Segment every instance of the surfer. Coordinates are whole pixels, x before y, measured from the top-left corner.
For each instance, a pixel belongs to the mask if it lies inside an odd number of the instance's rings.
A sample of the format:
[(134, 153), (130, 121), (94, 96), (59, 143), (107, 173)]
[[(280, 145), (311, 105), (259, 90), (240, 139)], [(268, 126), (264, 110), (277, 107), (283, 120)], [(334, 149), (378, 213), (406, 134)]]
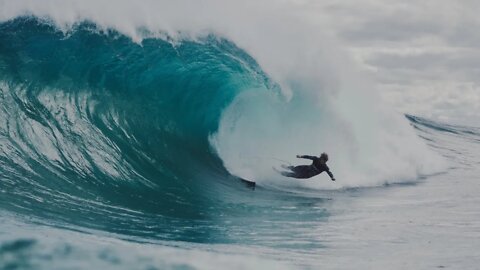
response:
[(303, 179), (310, 178), (319, 174), (325, 171), (330, 177), (332, 181), (336, 181), (333, 175), (326, 164), (328, 160), (328, 154), (322, 153), (320, 157), (304, 155), (296, 155), (297, 158), (309, 159), (313, 161), (311, 165), (289, 166), (282, 165), (283, 168), (290, 170), (291, 171), (284, 171), (280, 172), (283, 176), (295, 178), (299, 178)]

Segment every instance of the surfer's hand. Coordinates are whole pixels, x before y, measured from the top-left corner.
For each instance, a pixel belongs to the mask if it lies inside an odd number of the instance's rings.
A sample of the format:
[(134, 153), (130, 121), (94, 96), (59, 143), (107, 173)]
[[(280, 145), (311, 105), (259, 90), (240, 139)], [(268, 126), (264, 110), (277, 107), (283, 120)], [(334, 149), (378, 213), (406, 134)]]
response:
[(296, 158), (301, 158), (301, 155), (296, 155)]
[(336, 181), (336, 179), (335, 178), (331, 178), (332, 181)]

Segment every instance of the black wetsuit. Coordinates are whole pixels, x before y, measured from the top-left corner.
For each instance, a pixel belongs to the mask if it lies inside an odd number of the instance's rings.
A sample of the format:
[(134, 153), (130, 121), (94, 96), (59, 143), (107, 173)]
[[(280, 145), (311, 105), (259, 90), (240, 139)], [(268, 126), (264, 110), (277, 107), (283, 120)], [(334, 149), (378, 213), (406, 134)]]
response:
[(300, 158), (309, 159), (313, 161), (311, 165), (290, 166), (286, 167), (292, 171), (290, 172), (282, 172), (281, 174), (288, 177), (299, 178), (305, 179), (306, 178), (310, 178), (319, 174), (325, 171), (330, 177), (333, 181), (334, 177), (330, 171), (328, 167), (319, 157), (313, 156), (303, 155), (298, 157)]

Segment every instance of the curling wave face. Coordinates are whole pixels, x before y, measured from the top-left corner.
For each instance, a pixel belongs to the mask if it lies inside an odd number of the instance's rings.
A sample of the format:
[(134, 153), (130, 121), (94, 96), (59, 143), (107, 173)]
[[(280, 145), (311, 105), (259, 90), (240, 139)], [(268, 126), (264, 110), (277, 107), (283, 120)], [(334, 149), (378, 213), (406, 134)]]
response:
[[(10, 211), (39, 217), (45, 220), (116, 232), (171, 240), (202, 241), (222, 241), (224, 232), (216, 223), (224, 213), (254, 213), (256, 221), (270, 213), (286, 195), (280, 192), (270, 197), (272, 190), (305, 191), (369, 186), (415, 180), (418, 175), (429, 171), (436, 158), (416, 135), (403, 116), (392, 113), (371, 90), (335, 64), (344, 60), (328, 57), (311, 38), (311, 31), (285, 28), (295, 41), (285, 40), (286, 32), (268, 32), (261, 23), (245, 36), (238, 31), (217, 31), (172, 38), (167, 33), (150, 32), (148, 27), (136, 27), (135, 36), (127, 36), (111, 27), (99, 27), (97, 21), (78, 21), (61, 31), (59, 25), (34, 17), (11, 16), (15, 17), (0, 24), (0, 171), (4, 187), (2, 207)], [(303, 182), (282, 178), (271, 169), (281, 162), (296, 162), (295, 154), (317, 154), (325, 151), (331, 155), (330, 167), (339, 181), (333, 183), (321, 178)], [(251, 194), (236, 181), (232, 181), (231, 174), (255, 180), (267, 192)], [(245, 230), (248, 217), (237, 222), (239, 231)], [(307, 218), (327, 215), (320, 210), (318, 215), (305, 211)], [(285, 212), (294, 221), (299, 213)]]
[[(6, 204), (1, 206), (36, 215), (40, 213), (96, 227), (108, 227), (118, 216), (135, 217), (138, 212), (164, 216), (163, 222), (174, 222), (178, 219), (202, 220), (205, 205), (225, 183), (230, 183), (229, 175), (209, 143), (208, 136), (217, 129), (222, 110), (241, 92), (248, 88), (268, 92), (270, 83), (253, 59), (229, 41), (211, 36), (197, 41), (184, 41), (175, 43), (160, 39), (144, 39), (140, 45), (114, 31), (100, 33), (94, 25), (84, 22), (67, 34), (58, 31), (54, 26), (33, 18), (23, 17), (0, 24), (0, 111), (0, 171)], [(119, 218), (131, 227), (135, 227), (135, 221)], [(152, 220), (152, 224), (143, 226), (156, 226), (157, 220)], [(90, 222), (92, 218), (101, 220)]]

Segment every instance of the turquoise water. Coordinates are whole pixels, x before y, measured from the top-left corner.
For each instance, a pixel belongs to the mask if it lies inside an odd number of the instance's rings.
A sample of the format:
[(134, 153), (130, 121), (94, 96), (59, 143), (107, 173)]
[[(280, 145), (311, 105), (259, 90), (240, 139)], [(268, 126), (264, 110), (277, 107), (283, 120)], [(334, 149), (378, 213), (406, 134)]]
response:
[[(149, 37), (138, 43), (113, 30), (100, 30), (92, 23), (80, 23), (65, 34), (48, 22), (29, 17), (21, 17), (0, 24), (0, 269), (93, 269), (97, 268), (134, 269), (296, 269), (432, 269), (436, 268), (475, 269), (480, 262), (475, 251), (479, 249), (480, 231), (478, 169), (480, 162), (480, 131), (476, 128), (448, 125), (409, 115), (407, 120), (425, 144), (448, 162), (448, 169), (412, 178), (401, 177), (370, 186), (352, 185), (320, 189), (278, 176), (270, 176), (253, 190), (238, 181), (220, 153), (225, 153), (214, 135), (225, 120), (238, 118), (250, 112), (242, 112), (238, 97), (266, 97), (249, 104), (249, 110), (266, 113), (271, 108), (292, 106), (306, 113), (304, 100), (293, 99), (288, 102), (281, 98), (281, 86), (268, 76), (253, 57), (230, 41), (212, 34), (197, 40), (187, 39), (182, 41)], [(295, 122), (298, 127), (311, 125), (312, 121), (325, 119), (307, 118)], [(257, 162), (274, 157), (246, 157)], [(263, 129), (259, 125), (254, 131), (262, 135)], [(312, 182), (329, 180), (318, 176)], [(271, 99), (275, 101), (274, 106), (265, 102)]]
[[(5, 41), (1, 47), (2, 105), (3, 118), (2, 133), (2, 173), (5, 177), (6, 203), (5, 208), (41, 217), (56, 217), (78, 224), (122, 232), (131, 231), (143, 235), (164, 235), (167, 240), (216, 241), (209, 230), (201, 231), (189, 229), (171, 233), (170, 229), (185, 220), (199, 226), (208, 225), (212, 218), (203, 210), (220, 204), (215, 193), (237, 189), (209, 144), (208, 137), (217, 127), (221, 112), (238, 92), (246, 88), (263, 87), (263, 91), (268, 91), (268, 81), (253, 59), (229, 42), (212, 37), (198, 42), (186, 42), (176, 45), (157, 39), (146, 39), (139, 45), (116, 33), (97, 34), (88, 23), (81, 26), (67, 37), (51, 26), (27, 17), (2, 24), (1, 39)], [(140, 223), (131, 222), (131, 214), (144, 217)], [(111, 226), (123, 222), (125, 227)], [(25, 204), (37, 206), (25, 208)], [(164, 217), (159, 225), (158, 217)], [(152, 231), (151, 226), (159, 227)], [(18, 182), (19, 174), (23, 180)]]

